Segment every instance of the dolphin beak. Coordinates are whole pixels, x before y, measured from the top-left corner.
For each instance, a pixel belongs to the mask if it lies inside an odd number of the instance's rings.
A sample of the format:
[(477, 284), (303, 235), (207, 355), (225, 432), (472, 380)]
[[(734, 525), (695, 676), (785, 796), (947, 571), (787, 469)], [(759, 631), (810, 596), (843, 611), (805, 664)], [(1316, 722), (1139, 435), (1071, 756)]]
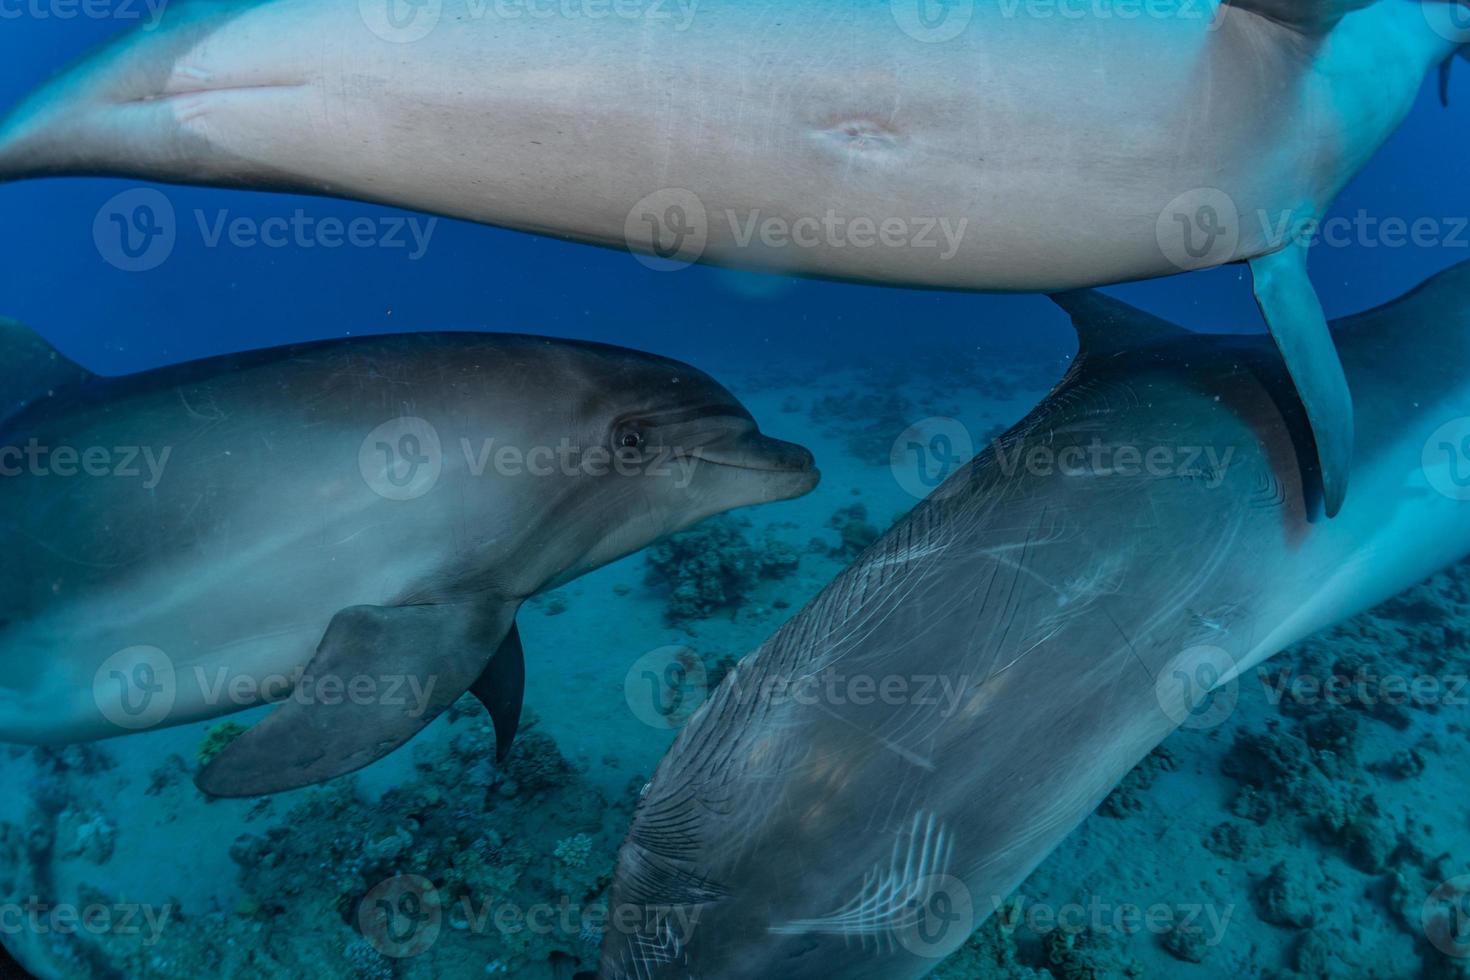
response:
[(813, 456), (810, 451), (799, 445), (769, 437), (752, 428), (725, 439), (692, 450), (691, 455), (706, 462), (747, 470), (795, 474), (816, 473)]

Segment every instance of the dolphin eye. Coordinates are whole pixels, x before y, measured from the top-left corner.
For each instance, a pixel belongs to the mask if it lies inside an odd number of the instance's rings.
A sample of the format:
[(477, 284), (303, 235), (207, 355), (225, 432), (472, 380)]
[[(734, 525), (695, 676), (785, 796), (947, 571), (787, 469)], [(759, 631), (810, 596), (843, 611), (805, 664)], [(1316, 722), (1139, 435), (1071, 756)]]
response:
[(622, 431), (617, 438), (617, 445), (622, 448), (633, 449), (640, 449), (644, 444), (644, 437), (642, 433), (636, 430), (628, 429)]

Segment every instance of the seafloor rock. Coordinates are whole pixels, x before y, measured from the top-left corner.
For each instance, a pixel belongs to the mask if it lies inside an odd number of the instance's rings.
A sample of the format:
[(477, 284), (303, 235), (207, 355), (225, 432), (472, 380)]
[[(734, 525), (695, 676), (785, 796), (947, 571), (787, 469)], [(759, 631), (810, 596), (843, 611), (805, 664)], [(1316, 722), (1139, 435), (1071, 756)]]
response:
[(828, 549), (829, 556), (844, 561), (854, 559), (876, 540), (882, 532), (868, 520), (868, 510), (863, 503), (854, 503), (835, 512), (828, 521), (828, 527), (838, 530), (839, 540), (835, 547)]
[(81, 857), (95, 864), (105, 864), (112, 858), (116, 842), (117, 827), (98, 810), (69, 807), (58, 816), (58, 838), (61, 845), (61, 854), (65, 857)]
[(1161, 744), (1141, 761), (1099, 805), (1097, 812), (1105, 816), (1123, 818), (1143, 809), (1143, 796), (1154, 784), (1160, 772), (1170, 772), (1178, 769), (1178, 760), (1170, 749)]
[(1296, 876), (1288, 870), (1287, 863), (1283, 861), (1276, 864), (1269, 875), (1257, 884), (1254, 894), (1256, 908), (1261, 919), (1271, 924), (1291, 928), (1306, 928), (1312, 924), (1314, 916), (1313, 906), (1306, 891)]
[[(241, 837), (232, 848), (245, 897), (232, 914), (186, 917), (171, 931), (171, 951), (187, 946), (163, 976), (270, 975), (415, 980), (419, 977), (484, 975), (488, 963), (507, 975), (552, 978), (562, 968), (584, 969), (594, 963), (601, 925), (595, 913), (611, 878), (615, 853), (631, 811), (633, 799), (609, 801), (586, 785), (530, 714), (502, 770), (493, 767), (494, 735), (484, 718), (465, 710), (449, 738), (415, 746), (415, 776), (372, 802), (363, 800), (352, 777), (310, 790), (280, 823)], [(374, 905), (375, 887), (404, 876), (426, 883), (436, 900), (436, 941), (419, 955), (398, 961), (386, 955), (373, 934), (358, 933), (359, 912)], [(516, 792), (507, 796), (500, 788), (513, 782)], [(126, 962), (143, 963), (141, 949)]]
[(753, 544), (747, 532), (751, 524), (747, 519), (721, 515), (652, 546), (647, 553), (647, 583), (669, 588), (665, 617), (672, 624), (707, 618), (722, 610), (738, 610), (761, 580), (778, 579), (791, 575), (800, 564), (797, 553), (768, 530), (760, 546)]

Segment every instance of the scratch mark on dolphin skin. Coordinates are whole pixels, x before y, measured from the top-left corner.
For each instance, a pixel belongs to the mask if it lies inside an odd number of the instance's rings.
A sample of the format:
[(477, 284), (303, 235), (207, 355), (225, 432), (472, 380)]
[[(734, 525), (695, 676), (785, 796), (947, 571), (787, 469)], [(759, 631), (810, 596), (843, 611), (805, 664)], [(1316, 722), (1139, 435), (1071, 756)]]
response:
[(897, 949), (896, 932), (915, 924), (937, 876), (948, 874), (953, 857), (954, 843), (952, 836), (934, 814), (919, 810), (907, 828), (898, 832), (888, 864), (876, 866), (865, 874), (857, 895), (832, 913), (814, 918), (798, 919), (768, 927), (771, 934), (796, 935), (813, 932), (859, 938), (865, 948), (871, 938), (880, 950), (886, 945), (890, 952)]
[(890, 154), (902, 147), (903, 141), (899, 133), (891, 126), (879, 120), (862, 116), (845, 118), (816, 127), (809, 135), (821, 144), (848, 153), (864, 155)]

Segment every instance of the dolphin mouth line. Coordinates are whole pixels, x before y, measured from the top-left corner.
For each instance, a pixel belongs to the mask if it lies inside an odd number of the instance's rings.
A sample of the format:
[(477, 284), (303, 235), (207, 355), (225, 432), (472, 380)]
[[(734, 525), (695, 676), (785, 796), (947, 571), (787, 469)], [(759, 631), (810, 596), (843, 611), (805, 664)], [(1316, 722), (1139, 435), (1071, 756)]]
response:
[(717, 459), (703, 454), (701, 450), (693, 450), (683, 455), (717, 466), (738, 470), (756, 472), (790, 474), (811, 474), (818, 471), (815, 466), (794, 467), (773, 465), (769, 466), (749, 465)]

